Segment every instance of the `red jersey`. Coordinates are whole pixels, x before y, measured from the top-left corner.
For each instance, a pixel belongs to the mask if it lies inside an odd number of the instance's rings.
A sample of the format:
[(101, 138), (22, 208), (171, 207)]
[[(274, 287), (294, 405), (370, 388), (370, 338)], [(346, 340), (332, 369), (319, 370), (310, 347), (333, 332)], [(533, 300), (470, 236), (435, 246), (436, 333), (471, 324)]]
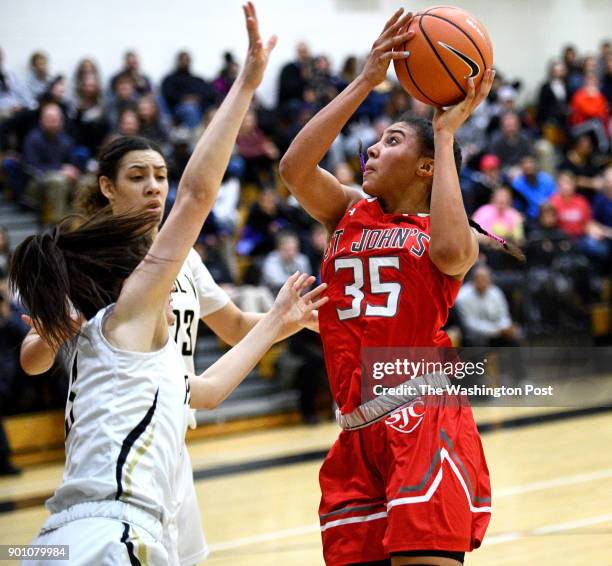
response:
[(319, 321), (327, 368), (332, 393), (342, 413), (348, 413), (361, 404), (361, 372), (362, 352), (364, 348), (397, 347), (451, 347), (450, 339), (442, 329), (462, 282), (440, 272), (429, 258), (429, 214), (385, 214), (377, 198), (367, 198), (356, 203), (343, 217), (332, 235), (323, 260), (321, 271), (322, 280), (328, 284), (326, 294), (331, 300), (319, 309)]

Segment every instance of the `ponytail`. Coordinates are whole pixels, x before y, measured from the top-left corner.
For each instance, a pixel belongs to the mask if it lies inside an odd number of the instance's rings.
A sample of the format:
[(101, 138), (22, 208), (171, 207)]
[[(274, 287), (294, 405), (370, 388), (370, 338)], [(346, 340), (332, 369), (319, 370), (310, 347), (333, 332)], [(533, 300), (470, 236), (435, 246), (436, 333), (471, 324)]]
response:
[(108, 207), (89, 219), (79, 219), (82, 223), (77, 229), (71, 229), (74, 219), (69, 217), (51, 231), (28, 238), (17, 247), (12, 258), (9, 275), (11, 288), (18, 293), (21, 301), (45, 339), (51, 346), (58, 348), (74, 335), (73, 322), (70, 315), (72, 306), (87, 319), (91, 318), (102, 308), (117, 301), (124, 281), (144, 258), (151, 243), (151, 231), (157, 224), (158, 218), (153, 214), (128, 214), (114, 217)]
[(514, 257), (519, 261), (524, 262), (526, 258), (522, 251), (517, 246), (494, 234), (489, 232), (483, 228), (478, 223), (471, 219), (469, 219), (470, 226), (474, 228), (477, 232), (487, 237), (492, 239), (498, 243), (505, 251)]

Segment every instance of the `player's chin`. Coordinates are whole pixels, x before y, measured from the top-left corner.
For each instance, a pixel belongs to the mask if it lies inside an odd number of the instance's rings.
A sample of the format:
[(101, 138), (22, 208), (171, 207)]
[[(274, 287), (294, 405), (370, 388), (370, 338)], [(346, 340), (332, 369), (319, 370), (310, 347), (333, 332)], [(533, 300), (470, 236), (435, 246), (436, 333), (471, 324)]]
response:
[(362, 184), (362, 190), (366, 193), (371, 196), (378, 196), (378, 185), (372, 175), (373, 174), (368, 174), (370, 175), (365, 176)]

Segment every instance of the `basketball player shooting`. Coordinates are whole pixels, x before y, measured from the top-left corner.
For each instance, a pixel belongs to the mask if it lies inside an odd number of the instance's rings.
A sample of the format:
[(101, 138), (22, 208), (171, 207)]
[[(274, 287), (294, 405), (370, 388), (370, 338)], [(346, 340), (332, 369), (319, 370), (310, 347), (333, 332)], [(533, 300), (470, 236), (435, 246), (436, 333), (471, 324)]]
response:
[(478, 257), (478, 243), (464, 210), (458, 176), (462, 155), (455, 141), (455, 132), (486, 97), (493, 83), (493, 71), (487, 68), (477, 91), (471, 78), (467, 84), (467, 96), (453, 108), (437, 108), (432, 122), (407, 115), (387, 128), (379, 141), (368, 149), (362, 188), (372, 198), (365, 198), (356, 190), (344, 185), (317, 165), (354, 112), (386, 75), (391, 60), (412, 57), (408, 50), (415, 31), (406, 31), (413, 15), (399, 10), (390, 18), (374, 44), (361, 74), (302, 129), (281, 161), (280, 172), (287, 186), (312, 217), (324, 224), (330, 236), (322, 267), (322, 280), (328, 283), (329, 302), (320, 309), (319, 321), (332, 393), (339, 408), (339, 423), (343, 429), (319, 472), (322, 495), (319, 511), (325, 561), (328, 565), (383, 564), (389, 565), (426, 564), (456, 566), (464, 562), (464, 553), (480, 546), (490, 519), (490, 481), (482, 447), (470, 407), (418, 406), (418, 423), (407, 432), (391, 426), (398, 413), (411, 407), (405, 404), (389, 409), (385, 402), (361, 411), (361, 359), (365, 349), (385, 347), (452, 347), (448, 337), (442, 329), (465, 275)]

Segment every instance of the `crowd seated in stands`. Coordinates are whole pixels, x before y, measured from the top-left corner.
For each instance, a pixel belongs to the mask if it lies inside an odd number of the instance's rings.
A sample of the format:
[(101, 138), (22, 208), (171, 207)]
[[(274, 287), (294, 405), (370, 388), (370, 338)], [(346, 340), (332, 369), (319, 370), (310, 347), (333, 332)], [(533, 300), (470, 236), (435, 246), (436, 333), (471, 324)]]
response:
[[(612, 155), (610, 151), (610, 114), (612, 91), (612, 52), (609, 41), (603, 41), (600, 54), (588, 54), (567, 45), (554, 61), (541, 60), (542, 81), (531, 97), (520, 83), (498, 71), (490, 95), (460, 130), (457, 137), (465, 152), (461, 183), (467, 213), (488, 230), (510, 240), (527, 254), (527, 263), (519, 264), (493, 247), (481, 246), (480, 264), (472, 283), (466, 284), (457, 304), (470, 342), (535, 340), (542, 336), (563, 336), (579, 330), (588, 337), (590, 304), (609, 300), (612, 226)], [(213, 77), (201, 77), (193, 72), (191, 55), (186, 50), (177, 54), (175, 66), (158, 83), (146, 73), (146, 62), (133, 50), (127, 51), (119, 68), (100, 70), (94, 59), (82, 58), (71, 68), (55, 69), (52, 53), (33, 51), (26, 77), (14, 72), (10, 53), (0, 51), (0, 199), (37, 214), (41, 227), (51, 225), (73, 209), (81, 188), (97, 172), (96, 154), (101, 145), (116, 135), (140, 133), (162, 144), (168, 156), (170, 186), (168, 208), (172, 205), (177, 183), (193, 147), (194, 134), (203, 130), (236, 77), (239, 64), (231, 53), (223, 53), (219, 72)], [(313, 53), (306, 43), (298, 44), (295, 57), (280, 70), (276, 103), (269, 107), (256, 98), (245, 121), (213, 213), (203, 229), (198, 248), (218, 280), (250, 310), (265, 310), (271, 299), (265, 284), (274, 290), (287, 273), (311, 265), (316, 275), (328, 235), (302, 212), (278, 179), (278, 160), (305, 122), (353, 79), (363, 62), (354, 55), (335, 69), (325, 53)], [(365, 100), (321, 164), (348, 185), (360, 187), (359, 144), (369, 147), (389, 124), (405, 111), (431, 118), (433, 109), (413, 99), (391, 79)], [(42, 406), (57, 395), (41, 380), (23, 398), (17, 410)], [(480, 302), (495, 315), (495, 330), (484, 332), (471, 314)], [(296, 339), (293, 348), (306, 365), (320, 356), (307, 342)], [(0, 270), (7, 268), (9, 236), (0, 224)], [(0, 325), (0, 344), (11, 344), (11, 328)], [(9, 360), (4, 356), (0, 374), (8, 375)], [(302, 410), (312, 413), (307, 399)], [(111, 76), (105, 84), (100, 76)]]

